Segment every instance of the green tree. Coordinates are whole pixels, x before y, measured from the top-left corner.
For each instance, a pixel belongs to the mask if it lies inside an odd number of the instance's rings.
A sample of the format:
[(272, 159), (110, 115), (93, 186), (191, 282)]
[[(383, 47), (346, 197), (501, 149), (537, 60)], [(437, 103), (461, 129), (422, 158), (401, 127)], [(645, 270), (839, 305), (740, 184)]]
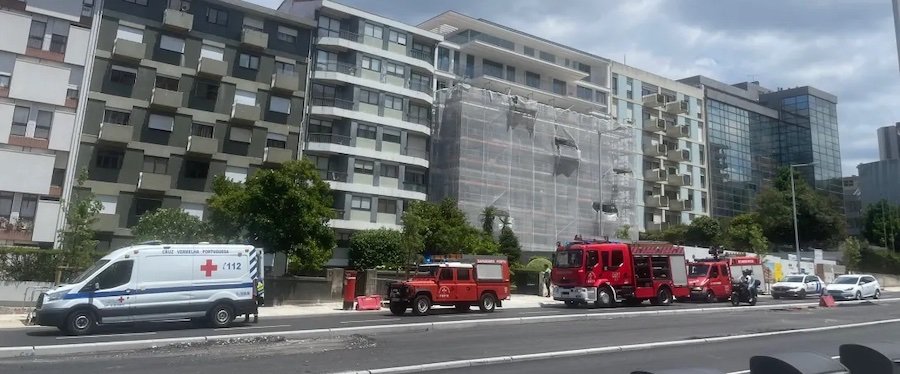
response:
[[(844, 217), (836, 208), (836, 204), (826, 196), (816, 191), (807, 184), (800, 174), (794, 173), (797, 209), (797, 217), (800, 241), (803, 245), (836, 243), (844, 238), (846, 230)], [(757, 196), (755, 212), (760, 226), (768, 239), (775, 243), (782, 244), (794, 244), (794, 236), (790, 170), (785, 167), (780, 169), (772, 184), (766, 188)]]
[(470, 225), (463, 212), (456, 206), (456, 202), (450, 198), (437, 203), (417, 201), (412, 203), (402, 217), (403, 231), (403, 247), (410, 257), (417, 254), (423, 253), (443, 255), (460, 253), (469, 254), (495, 254), (500, 248), (494, 240), (482, 231)]
[(180, 209), (174, 208), (163, 208), (144, 215), (132, 229), (136, 241), (159, 240), (165, 243), (196, 243), (213, 240), (208, 225), (198, 218)]
[(617, 230), (616, 229), (615, 236), (618, 239), (630, 240), (630, 234), (631, 226), (627, 224), (624, 224), (624, 225)]
[(546, 265), (552, 267), (552, 261), (544, 257), (533, 257), (527, 264), (525, 267), (526, 270), (531, 271), (543, 271)]
[(695, 218), (687, 228), (685, 235), (685, 242), (690, 245), (705, 247), (711, 247), (717, 244), (717, 242), (722, 234), (722, 228), (720, 223), (717, 219), (707, 216), (701, 216), (696, 218)]
[(878, 243), (878, 245), (893, 250), (897, 250), (897, 242), (900, 241), (900, 207), (892, 206), (887, 200), (882, 200), (877, 203), (868, 205), (865, 210), (864, 215), (864, 221), (863, 236), (871, 243)]
[(724, 242), (727, 248), (733, 250), (747, 252), (753, 252), (762, 255), (768, 252), (769, 243), (757, 221), (753, 214), (741, 214), (730, 219), (724, 231)]
[(510, 227), (505, 224), (501, 231), (498, 241), (499, 247), (499, 252), (504, 255), (506, 255), (510, 264), (514, 264), (519, 262), (521, 257), (522, 251), (518, 238)]
[(491, 236), (493, 236), (494, 225), (498, 213), (498, 209), (494, 206), (488, 206), (483, 209), (481, 216), (482, 231)]
[(843, 262), (847, 269), (851, 271), (856, 271), (860, 270), (861, 254), (861, 243), (854, 237), (848, 237), (844, 242)]
[(332, 206), (333, 197), (328, 184), (321, 180), (318, 172), (310, 162), (304, 159), (285, 163), (276, 169), (260, 169), (243, 184), (239, 184), (217, 180), (213, 186), (214, 195), (209, 200), (211, 220), (216, 228), (229, 227), (236, 232), (244, 233), (245, 238), (255, 245), (261, 247), (270, 252), (282, 251), (294, 256), (300, 261), (300, 267), (304, 269), (318, 269), (328, 260), (335, 245), (334, 231), (328, 226), (328, 221), (334, 217)]
[(242, 240), (245, 234), (244, 225), (245, 221), (244, 216), (244, 212), (248, 210), (245, 206), (248, 200), (245, 188), (243, 183), (235, 182), (223, 177), (217, 177), (213, 180), (212, 189), (215, 194), (208, 202), (210, 213), (208, 219), (209, 228), (217, 241), (228, 243)]
[(401, 247), (402, 235), (400, 231), (387, 229), (365, 230), (354, 233), (350, 240), (349, 257), (351, 265), (359, 269), (372, 269), (378, 267), (384, 267), (390, 269), (394, 269), (402, 267), (407, 262), (407, 257)]
[(97, 221), (102, 205), (88, 188), (84, 188), (84, 183), (87, 179), (87, 172), (83, 169), (77, 178), (76, 187), (72, 193), (72, 199), (67, 204), (63, 204), (66, 218), (66, 227), (59, 232), (59, 241), (63, 254), (59, 264), (75, 269), (85, 268), (95, 261), (98, 241), (94, 239), (96, 234), (93, 226)]
[(662, 231), (662, 239), (667, 242), (675, 244), (684, 244), (688, 227), (682, 224), (675, 225), (671, 225)]

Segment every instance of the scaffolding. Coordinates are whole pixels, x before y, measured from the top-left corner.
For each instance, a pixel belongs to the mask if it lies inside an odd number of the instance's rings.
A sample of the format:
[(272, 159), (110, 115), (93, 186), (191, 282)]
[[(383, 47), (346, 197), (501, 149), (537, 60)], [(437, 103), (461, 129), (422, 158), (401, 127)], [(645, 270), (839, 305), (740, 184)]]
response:
[(527, 98), (505, 94), (461, 84), (438, 91), (436, 95), (436, 117), (433, 138), (430, 190), (430, 196), (434, 201), (449, 197), (457, 200), (459, 207), (473, 224), (479, 225), (483, 209), (488, 206), (496, 207), (515, 231), (525, 252), (546, 252), (555, 250), (555, 243), (571, 239), (577, 234), (585, 237), (616, 236), (616, 231), (626, 224), (635, 228), (635, 176), (631, 171), (633, 163), (634, 129), (616, 123), (603, 113), (582, 113), (538, 103)]

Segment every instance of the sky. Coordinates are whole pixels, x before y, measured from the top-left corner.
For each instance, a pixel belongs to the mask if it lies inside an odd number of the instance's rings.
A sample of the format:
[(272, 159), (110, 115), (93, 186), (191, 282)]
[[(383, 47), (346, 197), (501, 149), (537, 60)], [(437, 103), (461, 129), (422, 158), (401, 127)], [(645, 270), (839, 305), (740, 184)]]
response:
[[(878, 160), (876, 128), (900, 122), (900, 74), (892, 14), (891, 0), (839, 0), (817, 1), (785, 0), (729, 1), (713, 0), (556, 0), (466, 0), (444, 1), (414, 0), (339, 0), (339, 2), (406, 23), (415, 25), (447, 10), (452, 10), (477, 18), (482, 18), (673, 79), (702, 75), (728, 83), (758, 80), (762, 86), (772, 89), (809, 85), (837, 95), (842, 164), (844, 176), (857, 174), (857, 164)], [(282, 0), (249, 0), (275, 9)]]

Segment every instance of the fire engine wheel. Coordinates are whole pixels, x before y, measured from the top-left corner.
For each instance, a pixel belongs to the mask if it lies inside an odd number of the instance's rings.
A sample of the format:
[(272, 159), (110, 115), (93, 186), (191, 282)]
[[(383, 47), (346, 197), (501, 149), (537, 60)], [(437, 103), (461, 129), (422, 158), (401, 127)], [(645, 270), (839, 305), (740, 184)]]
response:
[(707, 291), (706, 295), (705, 300), (707, 303), (714, 303), (718, 301), (718, 299), (712, 291)]
[(431, 309), (432, 303), (430, 297), (426, 295), (420, 295), (415, 298), (413, 305), (413, 314), (418, 315), (427, 315)]
[(608, 308), (614, 306), (615, 300), (613, 299), (613, 295), (610, 289), (605, 286), (601, 286), (603, 287), (598, 287), (597, 292), (597, 299), (594, 304), (596, 307), (603, 308)]
[(479, 307), (480, 311), (485, 312), (494, 312), (496, 305), (496, 299), (494, 295), (489, 293), (485, 293), (480, 297)]
[(394, 303), (389, 303), (389, 308), (392, 314), (399, 316), (403, 315), (408, 307), (406, 303), (398, 302)]
[(656, 298), (651, 300), (651, 304), (659, 306), (660, 305), (667, 306), (672, 304), (672, 295), (668, 288), (663, 287), (658, 290)]
[(571, 308), (577, 307), (578, 306), (578, 302), (573, 300), (566, 300), (565, 303), (566, 307)]

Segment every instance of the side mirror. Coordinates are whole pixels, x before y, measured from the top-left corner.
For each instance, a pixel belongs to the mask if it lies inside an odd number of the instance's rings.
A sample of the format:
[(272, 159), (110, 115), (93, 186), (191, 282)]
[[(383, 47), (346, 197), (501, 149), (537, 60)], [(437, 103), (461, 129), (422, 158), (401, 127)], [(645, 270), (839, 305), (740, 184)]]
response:
[(97, 282), (92, 285), (91, 290), (92, 292), (100, 289), (100, 284), (101, 283)]

